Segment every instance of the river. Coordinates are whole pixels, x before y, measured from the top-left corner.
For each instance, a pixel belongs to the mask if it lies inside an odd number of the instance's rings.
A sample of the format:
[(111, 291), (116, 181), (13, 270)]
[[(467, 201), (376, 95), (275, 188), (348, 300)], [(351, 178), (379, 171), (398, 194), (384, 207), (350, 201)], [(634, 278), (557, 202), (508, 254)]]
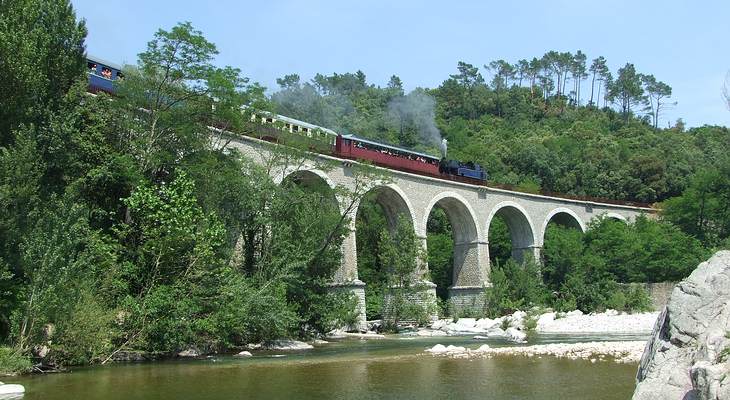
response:
[[(587, 399), (602, 400), (630, 398), (634, 387), (635, 364), (620, 364), (610, 361), (589, 362), (545, 357), (500, 357), (467, 360), (431, 357), (422, 352), (437, 343), (477, 347), (481, 343), (467, 337), (427, 338), (394, 337), (380, 340), (342, 340), (301, 352), (264, 352), (245, 359), (228, 356), (216, 356), (194, 360), (177, 360), (80, 368), (74, 368), (71, 372), (15, 378), (13, 382), (25, 385), (27, 392), (23, 400), (98, 399), (108, 400), (217, 399), (447, 399)], [(596, 337), (563, 337), (542, 335), (530, 344), (595, 340)], [(601, 339), (634, 339), (638, 337), (615, 336)], [(499, 341), (487, 341), (492, 346), (509, 345)]]

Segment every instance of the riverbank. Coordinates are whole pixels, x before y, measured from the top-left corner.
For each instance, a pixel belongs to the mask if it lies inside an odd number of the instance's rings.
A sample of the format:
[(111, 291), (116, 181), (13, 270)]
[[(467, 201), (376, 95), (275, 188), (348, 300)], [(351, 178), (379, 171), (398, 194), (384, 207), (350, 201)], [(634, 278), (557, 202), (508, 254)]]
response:
[(458, 346), (445, 346), (438, 344), (424, 351), (434, 356), (465, 359), (482, 357), (505, 356), (523, 356), (527, 357), (544, 356), (549, 356), (574, 360), (582, 359), (594, 362), (609, 359), (619, 363), (638, 363), (646, 345), (646, 341), (613, 341), (608, 342), (562, 343), (544, 344), (527, 346), (493, 347), (486, 344), (474, 349)]
[(608, 310), (603, 313), (585, 314), (577, 310), (566, 313), (547, 312), (534, 315), (530, 315), (523, 311), (517, 311), (513, 314), (493, 319), (488, 318), (474, 319), (476, 318), (443, 319), (433, 322), (429, 327), (420, 329), (414, 334), (420, 336), (445, 336), (474, 335), (487, 338), (503, 338), (516, 342), (523, 342), (527, 339), (525, 333), (529, 331), (540, 333), (573, 334), (641, 334), (650, 335), (659, 312), (635, 313), (631, 314)]

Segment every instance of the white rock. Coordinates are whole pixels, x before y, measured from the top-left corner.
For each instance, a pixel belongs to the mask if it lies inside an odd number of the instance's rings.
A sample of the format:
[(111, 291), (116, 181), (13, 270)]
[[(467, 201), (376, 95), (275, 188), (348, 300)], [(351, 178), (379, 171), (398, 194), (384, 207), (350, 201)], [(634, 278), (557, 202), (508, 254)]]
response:
[(280, 339), (267, 344), (265, 348), (272, 350), (284, 350), (289, 351), (304, 350), (313, 349), (314, 347), (310, 344), (303, 342), (295, 340), (285, 339)]
[(476, 321), (476, 327), (484, 330), (487, 331), (492, 328), (497, 327), (501, 324), (501, 322), (488, 318), (483, 318)]
[(457, 322), (456, 321), (456, 325), (462, 328), (474, 328), (476, 325), (476, 319), (474, 318), (459, 318)]
[(633, 396), (633, 400), (696, 399), (716, 400), (730, 399), (730, 365), (727, 361), (720, 363), (717, 356), (730, 345), (730, 339), (724, 336), (730, 329), (730, 251), (719, 251), (706, 262), (702, 263), (684, 280), (675, 286), (668, 303), (656, 322), (651, 340), (646, 345), (637, 374), (637, 385)]
[(484, 344), (474, 351), (481, 353), (486, 352), (490, 350), (490, 346), (486, 344)]
[(19, 384), (3, 384), (1, 385), (0, 386), (0, 395), (14, 395), (21, 394), (25, 393), (25, 387)]
[(199, 351), (197, 349), (193, 348), (189, 348), (178, 353), (177, 356), (180, 357), (198, 357), (201, 355)]
[(233, 356), (236, 357), (252, 357), (252, 353), (251, 353), (248, 351), (242, 351)]
[(447, 347), (441, 344), (436, 344), (431, 348), (424, 351), (434, 354), (439, 354), (446, 353), (447, 351)]
[(325, 340), (320, 339), (316, 339), (311, 342), (315, 345), (321, 345), (328, 344), (331, 343)]
[(506, 330), (507, 339), (514, 342), (523, 343), (527, 341), (527, 336), (524, 332), (512, 327), (511, 327)]
[(448, 325), (454, 321), (451, 319), (440, 319), (435, 321), (434, 321), (431, 327), (431, 328), (435, 330), (439, 330), (444, 328)]
[(564, 315), (567, 317), (570, 317), (581, 316), (585, 314), (581, 311), (579, 310), (576, 310), (568, 312)]
[(466, 348), (461, 346), (456, 346), (450, 345), (446, 347), (446, 352), (451, 353), (461, 353), (466, 352)]
[(619, 315), (619, 312), (615, 310), (611, 309), (607, 309), (603, 314), (605, 314), (607, 316), (614, 316)]
[(552, 312), (549, 313), (541, 314), (537, 321), (537, 329), (540, 329), (540, 327), (545, 325), (551, 322), (555, 321), (555, 319), (556, 313)]
[(517, 310), (510, 317), (513, 324), (518, 324), (522, 322), (527, 316), (527, 312)]
[(496, 327), (491, 329), (487, 332), (487, 337), (492, 338), (506, 337), (506, 332), (500, 328)]
[(348, 332), (344, 334), (344, 337), (349, 337), (363, 339), (384, 339), (386, 335), (369, 332), (365, 333), (352, 333)]

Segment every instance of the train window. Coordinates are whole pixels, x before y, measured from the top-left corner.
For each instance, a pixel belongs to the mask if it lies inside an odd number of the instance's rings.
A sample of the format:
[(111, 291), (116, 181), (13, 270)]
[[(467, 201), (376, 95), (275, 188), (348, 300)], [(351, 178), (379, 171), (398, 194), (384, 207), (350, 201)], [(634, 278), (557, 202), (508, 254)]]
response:
[(308, 128), (302, 128), (302, 131), (306, 133), (307, 131), (308, 133)]
[(266, 122), (268, 123), (272, 123), (273, 121), (273, 119), (271, 118), (266, 118)]
[(94, 75), (97, 71), (97, 64), (96, 64), (92, 62), (88, 62), (87, 65), (88, 70), (89, 68), (89, 72), (94, 73)]
[(294, 124), (292, 129), (295, 133), (296, 132), (299, 130), (299, 127), (295, 125)]
[(116, 76), (118, 80), (119, 79), (123, 79), (124, 77), (123, 73), (120, 71), (118, 71)]
[(103, 67), (102, 70), (101, 74), (104, 78), (111, 79), (112, 77), (112, 73), (111, 69), (107, 67)]

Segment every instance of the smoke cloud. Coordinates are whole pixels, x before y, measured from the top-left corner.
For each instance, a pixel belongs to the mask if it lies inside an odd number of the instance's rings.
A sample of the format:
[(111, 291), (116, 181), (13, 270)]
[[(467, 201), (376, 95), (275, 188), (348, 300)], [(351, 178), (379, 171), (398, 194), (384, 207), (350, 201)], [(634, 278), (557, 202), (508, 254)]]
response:
[(395, 129), (401, 129), (404, 127), (411, 127), (415, 129), (423, 143), (445, 151), (445, 143), (442, 142), (441, 132), (437, 127), (435, 121), (435, 110), (436, 102), (434, 98), (428, 94), (422, 89), (418, 88), (404, 96), (398, 97), (390, 101), (388, 108), (389, 113), (394, 117), (393, 120), (396, 125)]
[(306, 83), (299, 87), (288, 88), (277, 92), (272, 95), (272, 100), (276, 105), (276, 112), (279, 114), (302, 120), (319, 126), (326, 127), (335, 131), (345, 133), (342, 123), (346, 116), (354, 113), (354, 107), (346, 96), (338, 93), (330, 94), (324, 96), (319, 93), (313, 85)]

